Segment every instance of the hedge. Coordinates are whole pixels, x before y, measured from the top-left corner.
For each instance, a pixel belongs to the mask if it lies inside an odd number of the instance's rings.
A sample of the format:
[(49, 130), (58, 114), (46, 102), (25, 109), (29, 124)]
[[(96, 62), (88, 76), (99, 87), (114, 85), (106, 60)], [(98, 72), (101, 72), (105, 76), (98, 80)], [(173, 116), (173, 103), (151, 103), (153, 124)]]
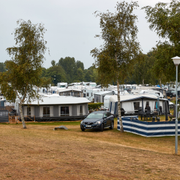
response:
[(88, 103), (88, 108), (89, 110), (93, 110), (100, 109), (100, 107), (104, 104), (102, 103)]

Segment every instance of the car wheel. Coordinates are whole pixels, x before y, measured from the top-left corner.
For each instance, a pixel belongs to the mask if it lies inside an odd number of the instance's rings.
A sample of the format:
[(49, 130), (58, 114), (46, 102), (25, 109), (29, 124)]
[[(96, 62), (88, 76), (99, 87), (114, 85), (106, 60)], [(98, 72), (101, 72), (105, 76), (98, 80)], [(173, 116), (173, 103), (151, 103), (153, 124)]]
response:
[(104, 130), (104, 126), (105, 125), (101, 124), (100, 129), (100, 131), (103, 131)]
[(110, 129), (113, 129), (114, 127), (114, 122), (112, 120), (110, 127)]
[(85, 128), (81, 127), (81, 130), (84, 131), (85, 131)]

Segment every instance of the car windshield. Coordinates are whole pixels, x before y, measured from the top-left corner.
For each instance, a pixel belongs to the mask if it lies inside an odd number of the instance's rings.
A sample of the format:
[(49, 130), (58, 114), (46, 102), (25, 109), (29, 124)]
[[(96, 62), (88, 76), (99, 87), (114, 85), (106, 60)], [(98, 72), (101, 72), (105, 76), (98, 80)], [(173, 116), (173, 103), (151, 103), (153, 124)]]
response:
[(90, 119), (96, 119), (104, 117), (103, 116), (103, 114), (101, 113), (92, 113), (88, 115), (87, 118)]

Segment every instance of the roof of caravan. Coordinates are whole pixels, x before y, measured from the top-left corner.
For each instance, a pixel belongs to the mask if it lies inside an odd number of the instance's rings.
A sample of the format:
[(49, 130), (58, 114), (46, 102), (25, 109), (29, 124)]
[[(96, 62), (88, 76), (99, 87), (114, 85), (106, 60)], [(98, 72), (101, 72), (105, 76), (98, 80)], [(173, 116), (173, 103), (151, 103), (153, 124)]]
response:
[(64, 92), (73, 91), (80, 92), (83, 91), (79, 89), (75, 89), (65, 88), (67, 89), (58, 88), (57, 91), (60, 92)]
[(30, 103), (25, 103), (23, 104), (36, 105), (57, 105), (64, 104), (62, 105), (69, 104), (78, 104), (89, 103), (90, 101), (88, 99), (81, 97), (64, 96), (48, 96), (46, 97), (42, 97), (41, 100), (37, 100), (33, 101)]
[(114, 93), (111, 91), (102, 91), (94, 93), (94, 94), (98, 95), (102, 95), (110, 93)]
[[(134, 95), (128, 94), (130, 95), (122, 95), (120, 96), (120, 100), (121, 102), (126, 101), (130, 101), (140, 99), (151, 99), (156, 100), (159, 98), (157, 96), (148, 94), (149, 95), (145, 94), (147, 95)], [(112, 101), (116, 102), (117, 100), (117, 95), (112, 95), (110, 99)], [(159, 100), (165, 100), (161, 98), (160, 98)]]

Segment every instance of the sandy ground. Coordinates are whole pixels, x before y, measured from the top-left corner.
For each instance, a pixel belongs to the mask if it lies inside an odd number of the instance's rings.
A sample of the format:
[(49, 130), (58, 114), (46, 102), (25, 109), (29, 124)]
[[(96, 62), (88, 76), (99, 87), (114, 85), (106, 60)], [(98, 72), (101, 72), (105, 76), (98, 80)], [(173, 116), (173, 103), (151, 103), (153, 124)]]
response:
[(152, 180), (157, 179), (173, 179), (175, 180), (180, 179), (180, 155), (174, 155), (175, 149), (175, 137), (155, 138), (146, 138), (127, 133), (121, 133), (116, 130), (104, 130), (103, 132), (93, 131), (89, 131), (81, 132), (79, 125), (67, 125), (68, 130), (60, 130), (52, 131), (55, 126), (49, 125), (27, 125), (27, 129), (22, 129), (22, 124), (14, 125), (0, 125), (0, 180), (8, 179), (9, 180), (22, 180), (26, 179), (41, 180), (54, 180), (58, 179), (73, 180), (88, 180), (95, 179), (108, 180), (125, 179), (129, 180), (134, 179)]

